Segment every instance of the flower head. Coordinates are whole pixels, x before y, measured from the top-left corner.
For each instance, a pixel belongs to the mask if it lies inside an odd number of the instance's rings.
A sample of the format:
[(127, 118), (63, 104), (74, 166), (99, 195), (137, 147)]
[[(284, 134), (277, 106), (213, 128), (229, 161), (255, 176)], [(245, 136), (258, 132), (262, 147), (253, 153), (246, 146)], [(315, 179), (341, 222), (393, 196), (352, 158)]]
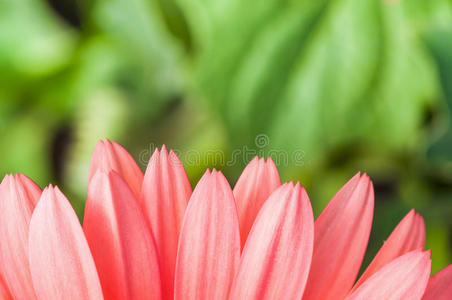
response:
[(452, 298), (452, 272), (451, 265), (430, 278), (430, 251), (425, 251), (425, 225), (422, 217), (412, 210), (401, 220), (362, 275), (358, 277), (370, 234), (374, 205), (373, 185), (368, 175), (358, 173), (342, 187), (315, 221), (307, 192), (300, 183), (281, 183), (277, 168), (271, 159), (256, 158), (248, 164), (233, 190), (220, 170), (207, 170), (192, 192), (184, 167), (174, 152), (163, 147), (152, 155), (144, 175), (129, 153), (119, 144), (105, 140), (97, 144), (91, 163), (83, 227), (79, 222), (69, 202), (59, 189), (50, 185), (43, 191), (25, 175), (6, 175), (0, 186), (0, 299), (148, 299), (205, 300), (210, 299), (255, 300), (262, 299), (347, 300), (367, 299), (402, 300), (444, 300)]

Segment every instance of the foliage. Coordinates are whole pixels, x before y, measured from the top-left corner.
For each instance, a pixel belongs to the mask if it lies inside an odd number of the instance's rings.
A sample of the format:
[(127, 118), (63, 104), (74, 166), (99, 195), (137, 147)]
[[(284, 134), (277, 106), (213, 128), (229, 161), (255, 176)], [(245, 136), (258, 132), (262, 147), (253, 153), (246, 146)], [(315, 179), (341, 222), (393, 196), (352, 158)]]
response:
[[(368, 172), (375, 181), (377, 194), (376, 211), (386, 223), (377, 224), (374, 234), (382, 241), (411, 205), (421, 211), (432, 225), (428, 229), (436, 269), (451, 261), (450, 221), (452, 194), (452, 2), (448, 0), (414, 0), (410, 1), (354, 0), (287, 1), (267, 0), (129, 0), (59, 1), (3, 0), (0, 7), (0, 172), (25, 172), (43, 185), (51, 181), (61, 184), (81, 212), (85, 195), (90, 154), (97, 140), (106, 137), (117, 140), (131, 150), (143, 168), (154, 146), (164, 143), (182, 152), (197, 151), (202, 158), (196, 165), (183, 156), (189, 175), (195, 183), (206, 167), (219, 167), (235, 179), (247, 161), (241, 158), (233, 164), (225, 165), (236, 149), (249, 149), (268, 156), (275, 150), (287, 152), (289, 160), (278, 164), (284, 180), (299, 179), (307, 186), (317, 212), (323, 207), (333, 192), (358, 170)], [(226, 161), (208, 159), (213, 149), (226, 154)], [(299, 151), (302, 161), (294, 162), (291, 154)], [(265, 145), (255, 143), (258, 136), (266, 137)], [(371, 245), (371, 254), (380, 245)]]

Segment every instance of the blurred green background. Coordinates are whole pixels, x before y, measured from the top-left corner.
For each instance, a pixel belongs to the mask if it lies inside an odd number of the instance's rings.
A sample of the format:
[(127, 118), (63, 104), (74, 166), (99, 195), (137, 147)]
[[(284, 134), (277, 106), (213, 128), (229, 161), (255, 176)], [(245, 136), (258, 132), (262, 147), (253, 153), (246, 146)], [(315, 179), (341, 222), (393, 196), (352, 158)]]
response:
[[(288, 160), (276, 160), (283, 180), (299, 179), (307, 188), (317, 215), (339, 188), (358, 171), (367, 172), (374, 181), (376, 192), (376, 210), (368, 258), (373, 256), (399, 220), (413, 207), (425, 215), (427, 226), (427, 247), (432, 249), (434, 272), (452, 261), (452, 0), (412, 0), (392, 1), (370, 0), (248, 0), (47, 0), (1, 0), (0, 8), (0, 173), (23, 172), (44, 186), (51, 182), (59, 184), (81, 214), (85, 195), (90, 156), (98, 139), (107, 137), (124, 145), (135, 157), (143, 169), (153, 147), (164, 144), (181, 152), (193, 185), (208, 166), (223, 169), (233, 185), (247, 161), (242, 157), (228, 164), (238, 148), (263, 154), (286, 153)], [(183, 153), (200, 153), (199, 162), (195, 163)], [(224, 160), (212, 158), (212, 151), (226, 154)]]

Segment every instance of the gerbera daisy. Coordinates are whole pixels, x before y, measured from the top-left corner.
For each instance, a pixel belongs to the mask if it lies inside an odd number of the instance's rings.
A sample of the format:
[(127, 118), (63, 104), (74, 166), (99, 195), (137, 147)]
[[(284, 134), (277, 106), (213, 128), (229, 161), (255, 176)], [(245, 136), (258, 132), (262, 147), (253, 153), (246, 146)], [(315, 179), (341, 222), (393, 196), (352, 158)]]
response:
[(357, 174), (341, 188), (315, 221), (307, 193), (300, 183), (281, 183), (277, 168), (271, 159), (255, 158), (247, 166), (233, 189), (219, 170), (207, 170), (192, 192), (184, 167), (176, 155), (164, 147), (153, 154), (144, 175), (130, 154), (117, 143), (104, 140), (96, 146), (91, 162), (83, 227), (69, 202), (59, 189), (50, 185), (42, 191), (32, 180), (22, 174), (5, 176), (0, 187), (0, 299), (174, 299), (179, 300), (270, 299), (339, 300), (345, 299), (424, 300), (439, 300), (452, 299), (452, 265), (430, 278), (430, 252), (425, 250), (425, 225), (422, 217), (413, 210), (401, 220), (362, 275), (358, 275), (368, 242), (372, 223), (374, 199), (372, 182), (366, 174)]

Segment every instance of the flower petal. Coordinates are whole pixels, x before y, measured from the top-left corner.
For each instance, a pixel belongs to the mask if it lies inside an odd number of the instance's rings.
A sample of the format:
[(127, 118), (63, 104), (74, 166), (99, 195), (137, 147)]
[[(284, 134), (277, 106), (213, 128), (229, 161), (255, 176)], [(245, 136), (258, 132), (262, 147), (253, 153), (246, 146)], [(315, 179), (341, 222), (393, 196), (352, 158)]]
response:
[(66, 198), (57, 187), (48, 186), (44, 191), (34, 211), (30, 222), (29, 243), (29, 249), (30, 269), (37, 298), (46, 300), (59, 299), (71, 299), (96, 300), (103, 299), (101, 288), (94, 262), (80, 224), (74, 211)]
[(30, 179), (21, 173), (17, 175), (6, 175), (0, 186), (0, 234), (1, 238), (0, 249), (0, 271), (9, 290), (15, 299), (36, 299), (30, 272), (29, 268), (28, 251), (28, 245), (29, 225), (33, 210), (41, 194), (40, 188)]
[(422, 299), (425, 300), (448, 300), (452, 299), (452, 265), (450, 265), (443, 269), (436, 274), (432, 277), (430, 279), (427, 286), (426, 290)]
[(4, 281), (0, 275), (0, 299), (4, 300), (8, 300), (13, 299), (10, 294), (5, 282)]
[(89, 173), (89, 181), (93, 177), (98, 170), (104, 171), (106, 173), (112, 170), (118, 173), (127, 183), (132, 191), (138, 199), (140, 195), (143, 178), (143, 174), (133, 158), (122, 146), (115, 142), (111, 142), (107, 139), (98, 142), (92, 156)]
[(314, 250), (309, 278), (303, 298), (304, 300), (317, 299), (343, 299), (351, 289), (357, 275), (366, 249), (372, 223), (374, 199), (372, 183), (367, 175), (362, 176), (358, 173), (339, 190), (315, 222), (315, 229)]
[(264, 204), (251, 230), (242, 255), (239, 269), (232, 286), (230, 299), (246, 299), (250, 300), (271, 299), (301, 299), (309, 272), (313, 249), (314, 231), (314, 222), (312, 208), (305, 190), (299, 183), (294, 187), (292, 183), (286, 183), (275, 191)]
[(274, 190), (279, 187), (281, 183), (278, 171), (272, 159), (269, 157), (266, 163), (264, 158), (259, 158), (256, 156), (246, 167), (242, 173), (235, 186), (233, 191), (236, 202), (239, 221), (242, 249), (244, 245), (251, 228), (258, 213), (263, 204)]
[(352, 292), (358, 288), (361, 284), (382, 267), (396, 258), (408, 252), (425, 248), (425, 224), (423, 218), (412, 209), (400, 222), (383, 245), (373, 260), (353, 288)]
[(174, 299), (174, 277), (179, 235), (186, 207), (192, 191), (184, 168), (181, 162), (172, 150), (169, 155), (164, 145), (161, 152), (157, 149), (152, 156), (150, 160), (145, 174), (140, 201), (141, 206), (150, 225), (155, 239), (160, 265), (162, 285), (162, 293), (164, 299)]
[(356, 291), (345, 299), (348, 300), (420, 300), (424, 292), (428, 282), (431, 265), (430, 255), (429, 251), (424, 252), (420, 251), (412, 251), (397, 258), (382, 268), (374, 274), (359, 287)]
[(231, 188), (221, 172), (213, 170), (211, 174), (208, 170), (201, 179), (194, 191), (187, 208), (181, 231), (176, 267), (175, 280), (175, 299), (189, 300), (194, 299), (209, 299), (222, 300), (227, 298), (230, 286), (239, 264), (240, 250), (240, 240), (238, 220), (233, 194)]
[(161, 290), (159, 270), (155, 245), (149, 227), (134, 195), (126, 183), (116, 172), (112, 171), (107, 174), (99, 170), (91, 180), (88, 189), (83, 228), (97, 268), (105, 299), (161, 299)]

